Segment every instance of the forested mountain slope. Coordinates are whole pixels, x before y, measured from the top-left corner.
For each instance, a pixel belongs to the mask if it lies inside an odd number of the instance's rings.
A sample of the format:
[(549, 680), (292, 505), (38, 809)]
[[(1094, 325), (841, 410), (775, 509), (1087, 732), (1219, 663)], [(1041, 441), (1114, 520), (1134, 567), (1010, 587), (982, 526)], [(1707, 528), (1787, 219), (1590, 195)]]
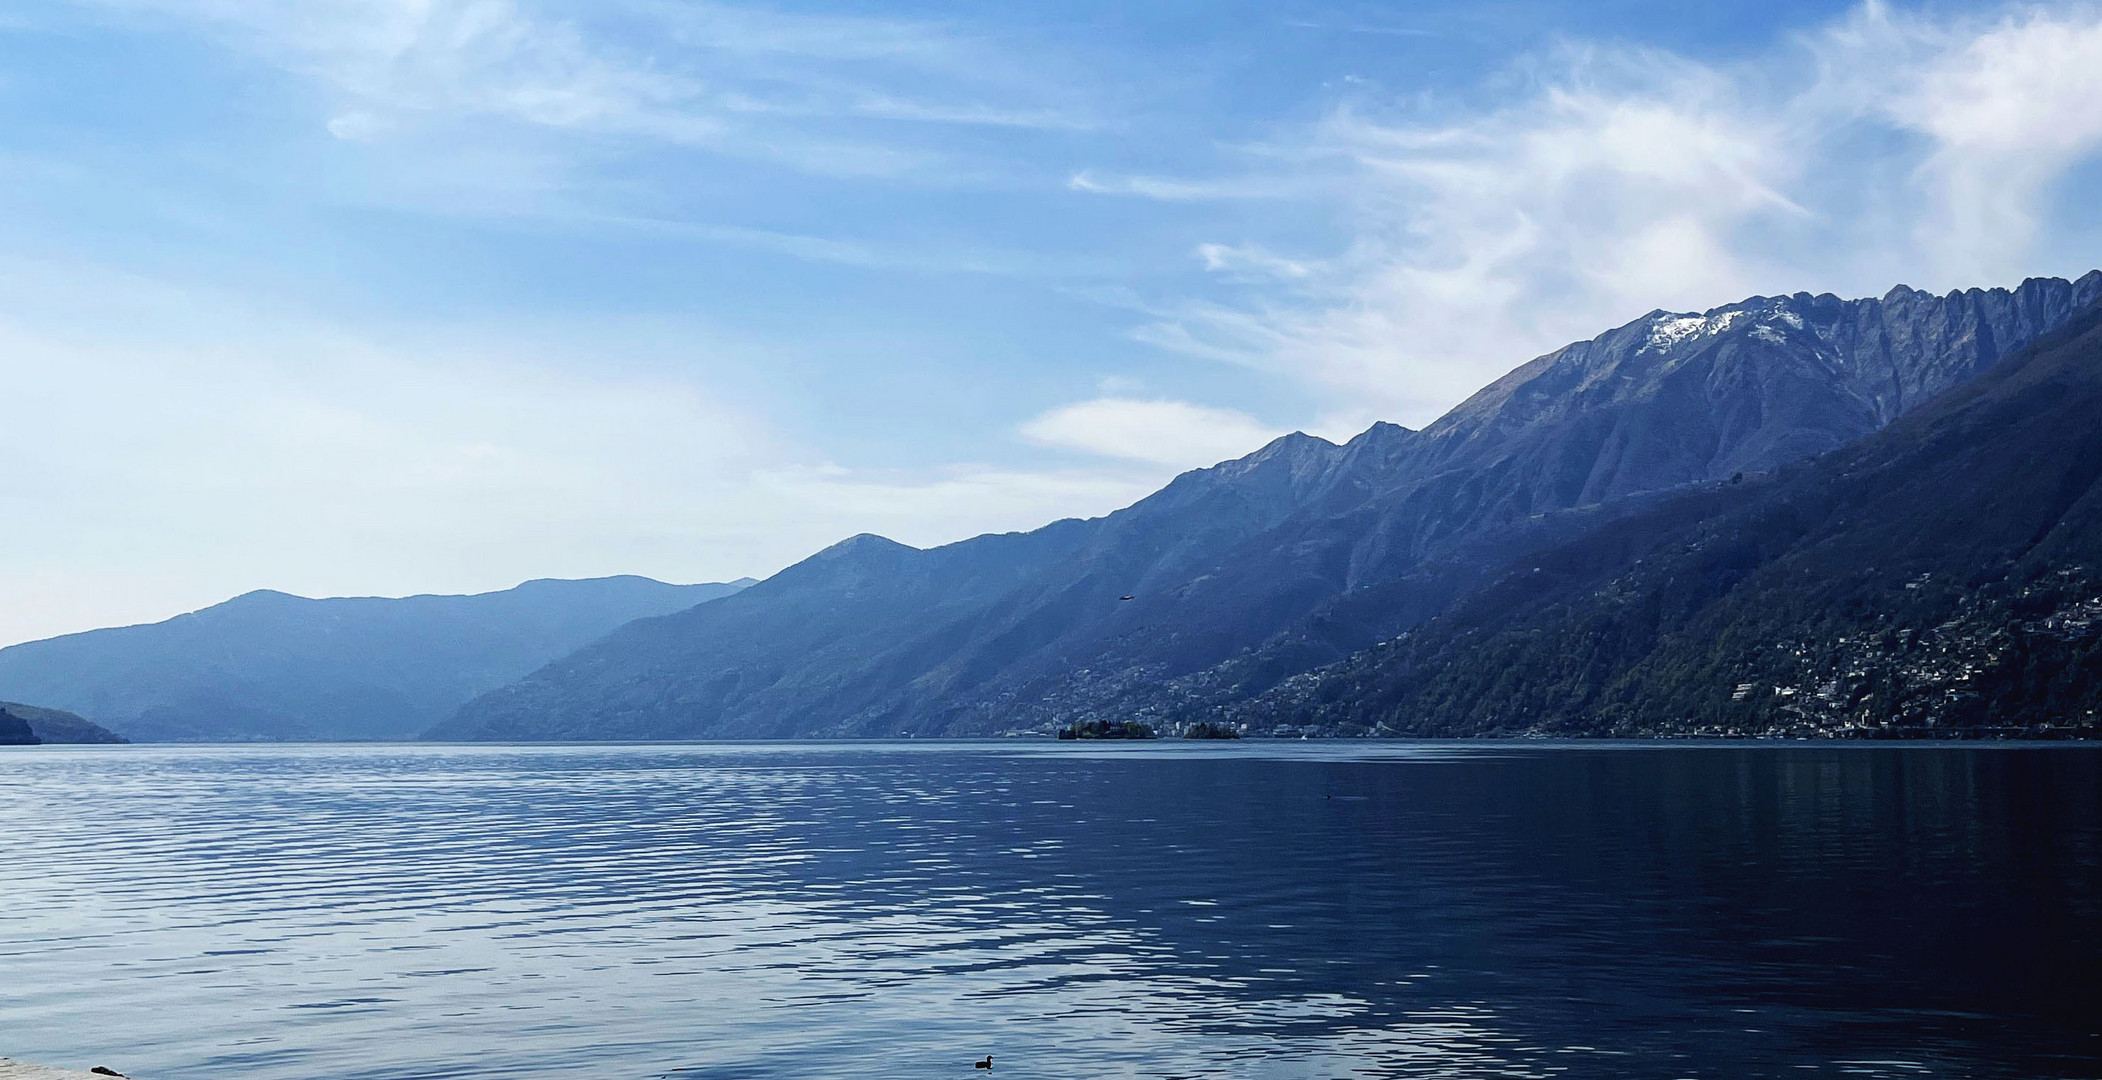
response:
[(1852, 447), (1739, 484), (1715, 485), (1523, 558), (1504, 579), (1409, 633), (1225, 711), (1258, 731), (1415, 734), (1824, 734), (1829, 735), (2102, 734), (2102, 354), (2102, 308), (2092, 308), (2035, 348)]
[(128, 741), (120, 736), (73, 713), (14, 702), (0, 702), (0, 709), (26, 724), (42, 744), (120, 744)]

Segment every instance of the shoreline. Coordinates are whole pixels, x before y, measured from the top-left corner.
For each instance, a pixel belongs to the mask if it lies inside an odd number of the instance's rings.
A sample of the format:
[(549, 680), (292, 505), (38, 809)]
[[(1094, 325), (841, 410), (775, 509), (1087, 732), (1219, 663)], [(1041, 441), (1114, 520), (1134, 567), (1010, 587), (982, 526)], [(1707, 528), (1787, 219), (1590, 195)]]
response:
[(109, 1080), (110, 1074), (99, 1074), (85, 1070), (75, 1070), (0, 1057), (0, 1080)]

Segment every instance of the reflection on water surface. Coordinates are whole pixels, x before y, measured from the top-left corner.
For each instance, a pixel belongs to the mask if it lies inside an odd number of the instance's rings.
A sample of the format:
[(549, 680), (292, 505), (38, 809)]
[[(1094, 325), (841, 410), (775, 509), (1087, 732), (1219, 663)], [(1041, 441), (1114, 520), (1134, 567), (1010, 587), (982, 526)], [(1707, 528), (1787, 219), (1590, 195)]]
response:
[(0, 754), (0, 816), (11, 832), (0, 874), (0, 1055), (115, 1067), (156, 1080), (224, 1078), (964, 1076), (989, 1051), (1002, 1077), (1447, 1077), (2095, 1076), (2102, 1064), (2092, 1004), (2102, 991), (2102, 749), (2051, 747), (1284, 745), (1082, 747), (1012, 744), (802, 746), (37, 748)]

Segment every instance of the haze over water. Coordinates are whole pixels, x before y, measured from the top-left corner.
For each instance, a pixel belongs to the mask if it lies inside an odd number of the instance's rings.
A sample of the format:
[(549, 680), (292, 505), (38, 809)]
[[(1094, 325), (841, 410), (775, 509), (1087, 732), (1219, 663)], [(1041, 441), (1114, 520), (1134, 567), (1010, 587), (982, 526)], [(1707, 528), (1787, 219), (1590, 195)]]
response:
[(423, 746), (37, 748), (0, 754), (0, 815), (10, 833), (0, 877), (0, 1053), (169, 1080), (225, 1078), (966, 1076), (986, 1052), (1005, 1077), (1450, 1077), (2095, 1076), (2102, 1066), (2102, 747), (1995, 747), (1307, 744), (1081, 746), (986, 744), (484, 747)]

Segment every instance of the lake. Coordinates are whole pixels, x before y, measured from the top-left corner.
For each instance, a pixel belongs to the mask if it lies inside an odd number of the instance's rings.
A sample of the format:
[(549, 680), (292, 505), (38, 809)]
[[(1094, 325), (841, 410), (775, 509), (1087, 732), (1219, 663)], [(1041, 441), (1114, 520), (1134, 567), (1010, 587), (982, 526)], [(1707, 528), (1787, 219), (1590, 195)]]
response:
[(967, 1077), (985, 1053), (1005, 1077), (2095, 1077), (2102, 1068), (2102, 747), (1298, 742), (1294, 743), (1081, 745), (1010, 743), (573, 746), (42, 747), (0, 752), (0, 1055), (170, 1079)]

